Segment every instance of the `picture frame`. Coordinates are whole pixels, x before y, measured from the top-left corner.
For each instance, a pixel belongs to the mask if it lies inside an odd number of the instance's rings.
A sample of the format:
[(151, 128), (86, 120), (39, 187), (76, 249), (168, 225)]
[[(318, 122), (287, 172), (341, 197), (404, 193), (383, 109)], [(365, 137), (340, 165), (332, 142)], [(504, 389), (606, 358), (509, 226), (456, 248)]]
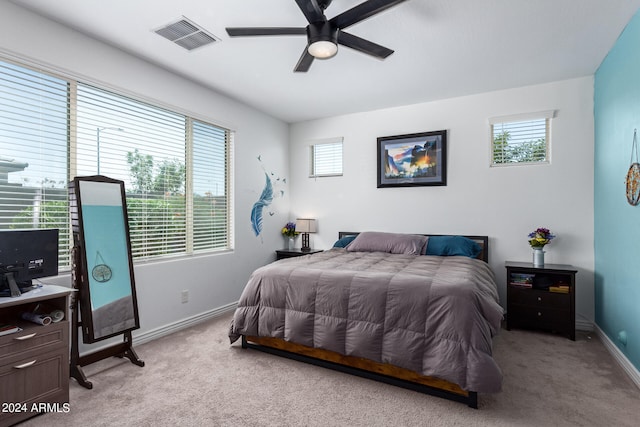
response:
[(377, 138), (377, 188), (419, 186), (446, 186), (447, 172), (447, 130), (441, 130), (419, 133), (381, 137)]

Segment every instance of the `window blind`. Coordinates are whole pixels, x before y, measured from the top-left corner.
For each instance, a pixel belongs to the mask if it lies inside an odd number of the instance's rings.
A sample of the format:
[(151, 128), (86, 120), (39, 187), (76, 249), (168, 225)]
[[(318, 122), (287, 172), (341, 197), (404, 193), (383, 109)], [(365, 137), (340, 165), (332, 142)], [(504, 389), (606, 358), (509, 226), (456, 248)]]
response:
[(6, 62), (0, 62), (0, 229), (59, 228), (59, 266), (63, 268), (70, 266), (70, 245), (67, 200), (67, 189), (68, 93), (68, 81)]
[(205, 251), (229, 249), (231, 245), (230, 160), (233, 137), (232, 131), (175, 112), (85, 83), (54, 76), (14, 64), (0, 61), (0, 229), (45, 227), (60, 229), (60, 270), (69, 270), (72, 238), (68, 221), (67, 183), (74, 177), (99, 174), (124, 181), (126, 194), (131, 243), (134, 260)]
[(320, 142), (311, 145), (311, 177), (334, 176), (342, 175), (343, 171), (343, 140), (341, 138), (328, 141)]
[(225, 248), (229, 246), (229, 191), (227, 178), (229, 171), (228, 154), (231, 134), (221, 129), (203, 122), (193, 121), (193, 191), (193, 251), (200, 251), (206, 249)]
[(185, 146), (186, 125), (184, 116), (170, 111), (84, 84), (78, 84), (77, 95), (77, 175), (99, 174), (124, 181), (126, 194), (132, 252), (133, 257), (138, 259), (182, 253), (186, 251), (186, 204), (185, 191), (186, 169)]
[(490, 119), (492, 140), (492, 165), (535, 163), (549, 163), (550, 120), (554, 115), (553, 111), (520, 115)]

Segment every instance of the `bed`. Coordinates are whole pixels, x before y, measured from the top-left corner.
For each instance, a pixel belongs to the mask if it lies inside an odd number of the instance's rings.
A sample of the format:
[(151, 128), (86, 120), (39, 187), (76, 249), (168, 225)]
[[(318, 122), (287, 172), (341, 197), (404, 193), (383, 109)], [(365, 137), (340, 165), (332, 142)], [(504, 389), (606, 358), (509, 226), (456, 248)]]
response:
[[(500, 305), (494, 276), (488, 265), (488, 238), (484, 236), (447, 236), (367, 232), (361, 233), (341, 232), (334, 248), (316, 254), (280, 260), (260, 268), (253, 273), (243, 291), (230, 326), (229, 336), (232, 343), (241, 338), (242, 347), (256, 349), (466, 403), (470, 407), (477, 408), (477, 393), (499, 393), (502, 385), (502, 373), (492, 356), (492, 338), (499, 332), (503, 311)], [(463, 243), (464, 248), (457, 247), (454, 241)]]

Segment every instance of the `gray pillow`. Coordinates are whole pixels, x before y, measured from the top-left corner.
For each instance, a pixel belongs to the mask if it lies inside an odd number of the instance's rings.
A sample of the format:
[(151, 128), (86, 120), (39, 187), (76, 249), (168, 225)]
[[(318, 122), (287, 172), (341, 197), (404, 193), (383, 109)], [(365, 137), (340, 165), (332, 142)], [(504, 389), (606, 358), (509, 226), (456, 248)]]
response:
[(352, 252), (382, 252), (398, 254), (414, 254), (418, 255), (424, 252), (424, 248), (428, 241), (428, 237), (419, 235), (409, 234), (390, 233), (380, 232), (361, 232), (350, 244), (346, 246), (346, 250)]

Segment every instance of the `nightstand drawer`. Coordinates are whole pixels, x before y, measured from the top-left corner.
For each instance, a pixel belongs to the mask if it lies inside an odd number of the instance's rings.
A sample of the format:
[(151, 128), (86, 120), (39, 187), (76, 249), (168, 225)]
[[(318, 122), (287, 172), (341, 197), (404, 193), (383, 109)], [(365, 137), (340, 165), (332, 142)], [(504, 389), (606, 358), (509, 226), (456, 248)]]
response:
[(554, 293), (546, 291), (542, 291), (533, 289), (517, 289), (512, 287), (510, 290), (509, 304), (525, 305), (539, 307), (566, 309), (570, 303), (570, 295), (568, 294)]
[(570, 311), (566, 309), (560, 309), (540, 307), (524, 306), (513, 304), (508, 314), (510, 323), (517, 325), (533, 327), (543, 329), (556, 329), (564, 332), (570, 324)]

